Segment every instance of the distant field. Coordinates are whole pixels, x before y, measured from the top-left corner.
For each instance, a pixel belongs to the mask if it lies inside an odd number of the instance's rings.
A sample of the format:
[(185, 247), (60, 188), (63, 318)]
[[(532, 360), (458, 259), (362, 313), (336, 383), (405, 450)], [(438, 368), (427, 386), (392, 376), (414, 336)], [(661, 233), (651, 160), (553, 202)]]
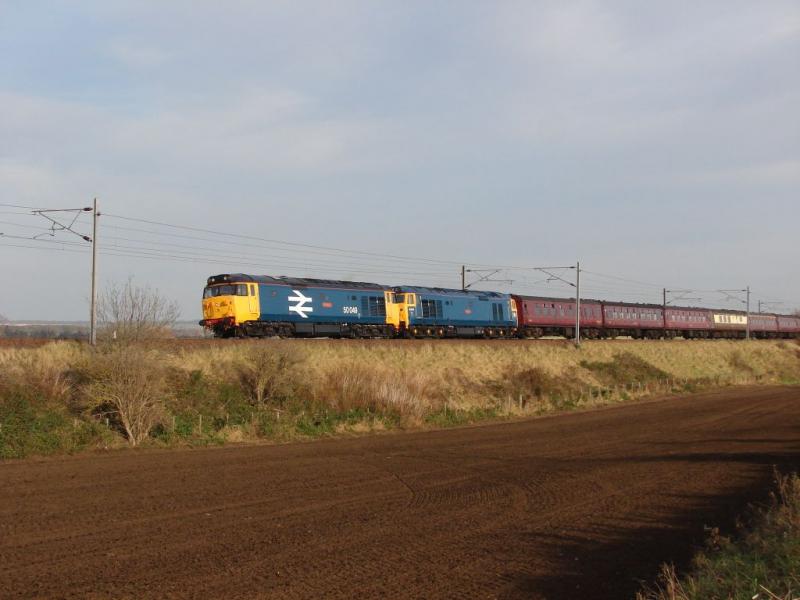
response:
[(8, 458), (131, 444), (164, 446), (210, 444), (263, 440), (280, 441), (393, 430), (437, 428), (488, 420), (527, 417), (729, 385), (800, 383), (800, 343), (785, 341), (589, 341), (578, 350), (568, 341), (276, 340), (199, 340), (162, 340), (143, 346), (101, 346), (96, 352), (81, 342), (2, 341), (0, 348), (0, 457)]

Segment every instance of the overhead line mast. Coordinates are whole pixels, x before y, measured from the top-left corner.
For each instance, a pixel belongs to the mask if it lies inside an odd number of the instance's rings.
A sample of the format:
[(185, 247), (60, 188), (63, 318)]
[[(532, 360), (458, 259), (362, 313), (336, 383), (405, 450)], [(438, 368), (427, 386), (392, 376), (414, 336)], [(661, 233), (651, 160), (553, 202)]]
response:
[(92, 267), (90, 325), (90, 345), (96, 346), (97, 340), (96, 322), (97, 318), (97, 253), (98, 243), (97, 236), (99, 211), (98, 213), (97, 199), (94, 197), (92, 210), (93, 214), (92, 256)]
[[(69, 209), (41, 209), (33, 210), (32, 213), (43, 217), (51, 223), (48, 231), (50, 236), (54, 236), (56, 232), (64, 231), (69, 232), (92, 244), (91, 285), (90, 318), (89, 344), (96, 347), (97, 339), (96, 331), (97, 309), (97, 230), (99, 213), (97, 199), (93, 198), (93, 206), (89, 207)], [(73, 228), (81, 213), (91, 211), (93, 215), (93, 233), (91, 237), (80, 233)], [(53, 213), (64, 213), (74, 212), (76, 216), (67, 224), (62, 222), (56, 217), (50, 215)], [(35, 235), (33, 239), (37, 239), (42, 235), (48, 235), (48, 233)]]

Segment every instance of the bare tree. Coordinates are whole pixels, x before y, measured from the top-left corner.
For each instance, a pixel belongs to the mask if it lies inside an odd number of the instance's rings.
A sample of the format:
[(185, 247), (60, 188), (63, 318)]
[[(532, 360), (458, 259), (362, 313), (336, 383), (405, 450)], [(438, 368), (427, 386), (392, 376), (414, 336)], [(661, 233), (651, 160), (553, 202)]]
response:
[(10, 321), (2, 314), (0, 314), (0, 323), (6, 323)]
[(131, 277), (123, 284), (113, 283), (100, 294), (98, 305), (98, 313), (102, 337), (128, 342), (135, 342), (154, 338), (172, 336), (172, 328), (180, 314), (177, 302), (167, 299), (156, 289), (146, 286), (137, 286)]

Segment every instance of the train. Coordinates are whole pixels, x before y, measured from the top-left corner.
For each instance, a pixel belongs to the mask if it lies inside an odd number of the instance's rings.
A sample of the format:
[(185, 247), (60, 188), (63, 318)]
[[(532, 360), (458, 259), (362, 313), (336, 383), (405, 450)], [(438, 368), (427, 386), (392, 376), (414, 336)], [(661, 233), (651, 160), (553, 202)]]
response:
[[(498, 292), (414, 286), (387, 286), (373, 283), (277, 276), (238, 274), (216, 274), (208, 278), (203, 292), (201, 325), (219, 338), (249, 337), (420, 338), (480, 338), (535, 339), (547, 336), (575, 337), (577, 299), (528, 296)], [(582, 336), (591, 339), (612, 339), (618, 337), (641, 339), (742, 339), (748, 335), (759, 339), (800, 338), (800, 317), (769, 313), (748, 314), (742, 311), (616, 302), (582, 299), (580, 303), (580, 327)]]

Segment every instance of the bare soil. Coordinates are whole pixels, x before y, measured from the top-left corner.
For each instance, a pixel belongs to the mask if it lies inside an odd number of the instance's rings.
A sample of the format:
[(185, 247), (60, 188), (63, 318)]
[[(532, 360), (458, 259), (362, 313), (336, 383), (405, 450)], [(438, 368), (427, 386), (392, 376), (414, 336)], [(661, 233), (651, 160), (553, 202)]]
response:
[(624, 598), (632, 596), (642, 580), (651, 580), (664, 560), (685, 565), (711, 524), (729, 528), (749, 502), (763, 499), (769, 490), (773, 467), (796, 470), (800, 461), (800, 387), (729, 390), (507, 424), (303, 444), (176, 451), (155, 450), (0, 463), (0, 593), (1, 597), (116, 598), (352, 598)]

